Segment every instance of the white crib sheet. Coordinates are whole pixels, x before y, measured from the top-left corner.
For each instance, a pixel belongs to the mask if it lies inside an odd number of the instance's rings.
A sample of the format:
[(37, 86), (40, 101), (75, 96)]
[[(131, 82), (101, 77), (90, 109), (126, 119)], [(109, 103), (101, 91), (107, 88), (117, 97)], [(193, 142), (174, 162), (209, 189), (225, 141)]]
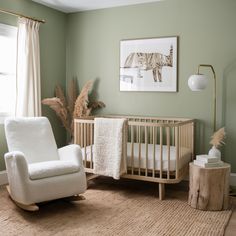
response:
[[(187, 148), (183, 147), (181, 149), (182, 157), (179, 162), (179, 169), (180, 169), (185, 165), (191, 161), (191, 150)], [(170, 171), (172, 171), (176, 170), (176, 147), (174, 146), (170, 146)], [(168, 170), (168, 149), (166, 145), (162, 145), (162, 169), (164, 170)], [(141, 151), (140, 168), (146, 168), (146, 146), (145, 144), (141, 144)], [(134, 158), (133, 162), (134, 164), (134, 168), (139, 168), (139, 145), (138, 143), (134, 143)], [(149, 169), (153, 169), (153, 144), (148, 144), (148, 164), (147, 168)], [(155, 170), (159, 170), (160, 168), (160, 145), (155, 145)], [(131, 143), (127, 143), (127, 166), (130, 167), (132, 166), (131, 159)], [(87, 146), (86, 148), (87, 158), (86, 156), (87, 161), (91, 161), (91, 146)], [(85, 148), (82, 148), (82, 151), (83, 159), (85, 159)]]

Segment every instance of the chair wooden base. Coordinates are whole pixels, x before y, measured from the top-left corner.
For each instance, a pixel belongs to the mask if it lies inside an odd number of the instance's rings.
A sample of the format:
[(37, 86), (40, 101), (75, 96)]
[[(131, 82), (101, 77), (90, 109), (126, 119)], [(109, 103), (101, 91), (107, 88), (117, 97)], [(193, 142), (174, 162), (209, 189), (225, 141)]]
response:
[(6, 187), (6, 188), (9, 194), (9, 195), (14, 203), (19, 207), (24, 210), (29, 211), (38, 211), (39, 209), (39, 207), (35, 204), (26, 205), (18, 202), (14, 200), (11, 196), (10, 188), (8, 184)]
[[(6, 188), (12, 201), (19, 207), (24, 210), (29, 211), (38, 211), (39, 209), (39, 207), (35, 204), (26, 205), (18, 202), (14, 200), (11, 196), (10, 188), (8, 184), (6, 187)], [(86, 198), (84, 196), (80, 195), (76, 195), (72, 196), (64, 198), (64, 200), (69, 201), (76, 201), (85, 200)]]

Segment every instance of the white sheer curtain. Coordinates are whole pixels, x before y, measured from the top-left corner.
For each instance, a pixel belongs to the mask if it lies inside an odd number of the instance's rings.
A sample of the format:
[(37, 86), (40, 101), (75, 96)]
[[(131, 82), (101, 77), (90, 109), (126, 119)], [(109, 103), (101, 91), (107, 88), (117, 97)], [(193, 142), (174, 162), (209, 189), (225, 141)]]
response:
[(29, 19), (23, 18), (19, 18), (18, 23), (18, 31), (17, 54), (17, 74), (16, 78), (17, 82), (16, 105), (16, 116), (41, 116), (41, 93), (40, 70), (40, 61), (39, 38), (39, 29), (40, 23)]

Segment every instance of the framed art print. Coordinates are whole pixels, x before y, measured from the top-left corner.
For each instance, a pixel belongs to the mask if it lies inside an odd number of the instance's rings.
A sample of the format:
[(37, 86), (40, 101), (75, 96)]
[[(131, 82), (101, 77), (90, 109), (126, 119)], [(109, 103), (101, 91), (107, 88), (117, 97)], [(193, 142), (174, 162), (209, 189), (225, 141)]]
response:
[(120, 41), (120, 91), (152, 91), (175, 92), (177, 91), (177, 37), (165, 37), (161, 38), (140, 39), (130, 40), (124, 40)]

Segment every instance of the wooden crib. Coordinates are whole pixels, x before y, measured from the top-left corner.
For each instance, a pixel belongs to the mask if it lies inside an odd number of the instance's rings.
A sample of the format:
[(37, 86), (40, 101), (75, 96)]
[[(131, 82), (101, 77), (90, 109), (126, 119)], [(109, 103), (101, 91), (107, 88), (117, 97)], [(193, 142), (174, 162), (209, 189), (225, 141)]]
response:
[[(112, 118), (127, 118), (128, 122), (128, 141), (126, 150), (127, 166), (127, 173), (120, 177), (125, 178), (155, 182), (159, 183), (159, 197), (161, 201), (164, 197), (165, 191), (164, 185), (178, 183), (184, 178), (187, 173), (189, 164), (192, 160), (194, 152), (194, 120), (181, 118), (167, 118), (145, 117), (121, 116), (105, 116)], [(74, 119), (74, 142), (80, 145), (82, 149), (84, 167), (87, 173), (93, 173), (93, 155), (94, 133), (94, 117)]]

